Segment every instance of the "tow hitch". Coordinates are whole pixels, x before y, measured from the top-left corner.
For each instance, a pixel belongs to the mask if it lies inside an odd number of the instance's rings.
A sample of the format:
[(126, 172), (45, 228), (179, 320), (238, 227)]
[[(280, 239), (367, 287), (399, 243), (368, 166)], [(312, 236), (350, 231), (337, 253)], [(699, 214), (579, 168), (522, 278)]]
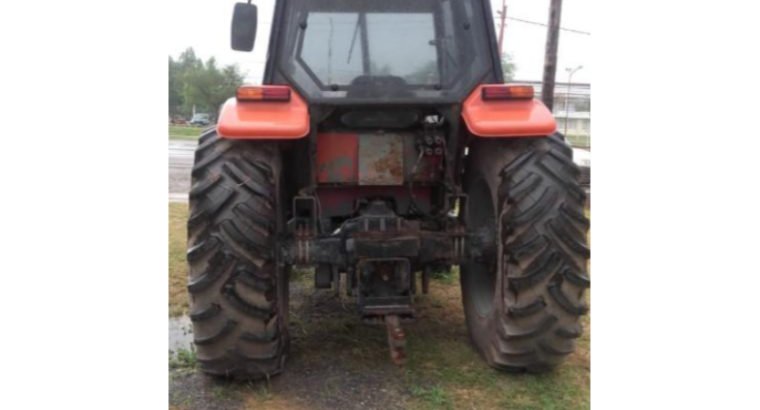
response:
[[(407, 219), (399, 215), (393, 199), (375, 199), (357, 204), (356, 215), (342, 222), (339, 228), (327, 233), (322, 226), (326, 222), (319, 215), (319, 206), (316, 198), (306, 196), (294, 198), (292, 214), (300, 216), (289, 223), (292, 240), (286, 241), (280, 250), (283, 262), (298, 265), (315, 266), (315, 287), (321, 289), (332, 288), (336, 293), (340, 290), (341, 275), (345, 274), (346, 292), (356, 298), (357, 309), (363, 321), (371, 324), (386, 325), (391, 359), (398, 366), (406, 362), (405, 335), (400, 323), (415, 319), (414, 298), (418, 292), (416, 274), (421, 271), (422, 294), (428, 292), (431, 270), (446, 267), (495, 252), (495, 230), (467, 231), (461, 215), (447, 215), (439, 219)], [(468, 200), (462, 195), (449, 197), (449, 202), (457, 201), (461, 213), (466, 206)]]
[(406, 361), (406, 349), (405, 351), (406, 341), (405, 334), (400, 325), (400, 321), (398, 315), (386, 315), (385, 320), (388, 336), (388, 340), (391, 359), (393, 363), (399, 366), (403, 366)]

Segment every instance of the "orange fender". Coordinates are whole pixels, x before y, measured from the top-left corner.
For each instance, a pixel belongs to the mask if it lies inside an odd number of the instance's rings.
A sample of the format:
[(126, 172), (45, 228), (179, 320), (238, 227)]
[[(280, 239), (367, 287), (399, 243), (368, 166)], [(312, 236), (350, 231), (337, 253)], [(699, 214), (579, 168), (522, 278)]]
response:
[(556, 131), (556, 122), (552, 114), (541, 101), (534, 99), (516, 99), (512, 100), (486, 101), (482, 100), (482, 89), (484, 85), (480, 85), (470, 94), (463, 104), (462, 115), (469, 131), (476, 136), (488, 138), (528, 137), (533, 136), (541, 137), (549, 135)]
[(303, 98), (292, 89), (290, 101), (285, 102), (239, 101), (235, 98), (228, 99), (221, 109), (217, 128), (218, 133), (222, 138), (235, 139), (276, 140), (298, 139), (307, 136), (310, 130), (310, 118), (307, 105)]

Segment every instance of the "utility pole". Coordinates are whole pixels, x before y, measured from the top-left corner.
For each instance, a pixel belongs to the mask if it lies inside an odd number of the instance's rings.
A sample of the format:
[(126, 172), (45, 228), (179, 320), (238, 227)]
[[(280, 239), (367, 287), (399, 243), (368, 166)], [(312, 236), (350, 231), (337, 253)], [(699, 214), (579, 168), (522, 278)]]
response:
[(498, 46), (500, 55), (500, 59), (503, 54), (503, 40), (505, 27), (506, 13), (507, 13), (506, 0), (502, 0), (502, 5), (501, 10), (497, 12), (501, 19), (500, 24), (500, 28), (498, 42)]
[(553, 110), (555, 80), (557, 65), (557, 56), (562, 0), (550, 0), (550, 8), (545, 57), (542, 91), (542, 100), (549, 110)]

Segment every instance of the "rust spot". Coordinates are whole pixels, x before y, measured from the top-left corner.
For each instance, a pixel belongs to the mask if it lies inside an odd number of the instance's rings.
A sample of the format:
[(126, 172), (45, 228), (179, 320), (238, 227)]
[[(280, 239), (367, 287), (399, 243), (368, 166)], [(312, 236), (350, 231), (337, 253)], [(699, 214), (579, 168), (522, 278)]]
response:
[(396, 145), (390, 145), (390, 152), (385, 156), (379, 159), (374, 165), (375, 171), (379, 174), (389, 174), (393, 179), (402, 178), (403, 180), (402, 163), (402, 154)]
[(402, 185), (404, 180), (403, 167), (403, 136), (396, 134), (363, 134), (359, 136), (359, 185)]

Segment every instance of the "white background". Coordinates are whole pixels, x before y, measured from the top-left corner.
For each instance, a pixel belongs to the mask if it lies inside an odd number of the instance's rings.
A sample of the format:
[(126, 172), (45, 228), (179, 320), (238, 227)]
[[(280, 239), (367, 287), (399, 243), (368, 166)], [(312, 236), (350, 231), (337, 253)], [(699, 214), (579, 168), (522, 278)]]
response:
[[(0, 10), (2, 135), (0, 156), (0, 311), (2, 315), (0, 408), (164, 408), (167, 404), (167, 90), (167, 57), (176, 8), (168, 3), (141, 1), (67, 1), (3, 2)], [(592, 221), (593, 276), (592, 403), (598, 409), (685, 408), (760, 408), (757, 391), (759, 356), (758, 178), (757, 81), (757, 11), (751, 2), (643, 1), (635, 2), (593, 1), (589, 31), (593, 32), (594, 150)]]

